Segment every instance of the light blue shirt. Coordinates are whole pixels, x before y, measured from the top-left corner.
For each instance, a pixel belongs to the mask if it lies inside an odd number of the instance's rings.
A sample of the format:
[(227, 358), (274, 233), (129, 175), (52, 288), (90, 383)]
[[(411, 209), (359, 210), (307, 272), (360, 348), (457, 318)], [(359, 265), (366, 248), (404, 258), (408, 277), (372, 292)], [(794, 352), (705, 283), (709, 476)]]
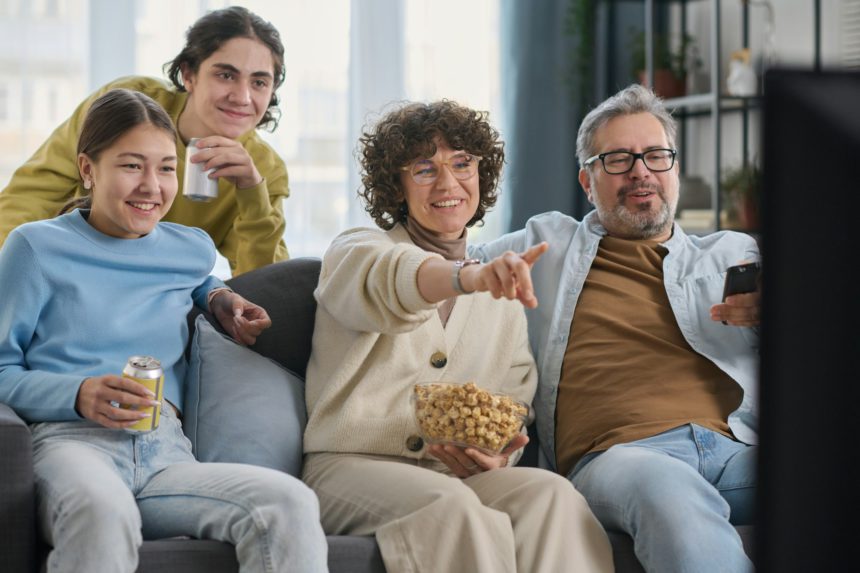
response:
[(79, 209), (54, 219), (24, 224), (11, 233), (0, 253), (0, 399), (28, 422), (80, 420), (74, 406), (80, 384), (88, 377), (109, 374), (119, 375), (131, 355), (151, 355), (160, 360), (165, 372), (165, 397), (181, 409), (185, 369), (184, 351), (188, 340), (187, 315), (193, 302), (205, 310), (208, 292), (224, 283), (209, 275), (216, 258), (213, 241), (201, 230), (171, 223), (159, 223), (150, 234), (138, 239), (119, 239), (104, 235), (89, 225)]
[[(757, 261), (760, 257), (755, 239), (743, 233), (723, 231), (700, 237), (688, 235), (675, 223), (671, 238), (662, 244), (668, 251), (663, 263), (664, 282), (669, 301), (682, 334), (693, 349), (712, 362), (738, 383), (744, 392), (741, 404), (729, 417), (728, 422), (736, 438), (746, 443), (757, 443), (758, 339), (757, 329), (724, 325), (710, 319), (710, 307), (720, 302), (727, 268), (744, 260)], [(539, 371), (539, 384), (535, 399), (536, 425), (544, 463), (555, 469), (554, 421), (560, 374), (576, 305), (602, 237), (608, 233), (598, 220), (596, 211), (592, 211), (580, 222), (559, 212), (546, 213), (530, 218), (524, 229), (504, 236), (488, 244), (470, 247), (470, 255), (487, 261), (508, 250), (520, 252), (543, 241), (549, 242), (549, 249), (533, 267), (532, 276), (539, 307), (527, 310), (529, 338)]]

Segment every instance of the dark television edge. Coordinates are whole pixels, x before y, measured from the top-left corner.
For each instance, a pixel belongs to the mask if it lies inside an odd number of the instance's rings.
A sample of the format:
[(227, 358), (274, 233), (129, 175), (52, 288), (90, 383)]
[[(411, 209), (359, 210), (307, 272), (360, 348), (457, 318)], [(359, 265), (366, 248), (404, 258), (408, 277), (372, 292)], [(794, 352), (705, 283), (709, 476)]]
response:
[(761, 330), (760, 438), (754, 560), (758, 572), (841, 571), (858, 568), (860, 529), (856, 515), (860, 507), (860, 446), (857, 439), (860, 402), (860, 374), (856, 365), (860, 359), (860, 283), (851, 276), (857, 274), (860, 189), (860, 71), (787, 69), (770, 69), (764, 77), (762, 192), (763, 315)]

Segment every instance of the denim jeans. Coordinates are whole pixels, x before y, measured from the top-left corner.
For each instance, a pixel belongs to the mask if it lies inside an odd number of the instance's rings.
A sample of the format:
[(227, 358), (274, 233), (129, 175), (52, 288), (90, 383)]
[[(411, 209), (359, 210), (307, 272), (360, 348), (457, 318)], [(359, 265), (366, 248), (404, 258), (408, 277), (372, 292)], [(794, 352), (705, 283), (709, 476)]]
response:
[(38, 515), (44, 537), (53, 548), (48, 558), (48, 572), (134, 572), (138, 564), (138, 549), (143, 540), (181, 536), (219, 540), (234, 544), (241, 572), (327, 571), (327, 547), (320, 523), (318, 503), (312, 491), (294, 477), (271, 469), (239, 464), (197, 463), (172, 408), (164, 408), (158, 430), (140, 435), (106, 428), (88, 421), (33, 424), (32, 428)]
[(574, 468), (568, 477), (585, 497), (594, 513), (606, 529), (626, 532), (633, 538), (635, 554), (647, 572), (675, 572), (705, 573), (712, 572), (745, 572), (753, 570), (753, 565), (744, 552), (741, 539), (732, 525), (751, 524), (754, 505), (756, 448), (693, 424), (688, 424), (646, 439), (614, 446), (605, 451), (586, 455)]

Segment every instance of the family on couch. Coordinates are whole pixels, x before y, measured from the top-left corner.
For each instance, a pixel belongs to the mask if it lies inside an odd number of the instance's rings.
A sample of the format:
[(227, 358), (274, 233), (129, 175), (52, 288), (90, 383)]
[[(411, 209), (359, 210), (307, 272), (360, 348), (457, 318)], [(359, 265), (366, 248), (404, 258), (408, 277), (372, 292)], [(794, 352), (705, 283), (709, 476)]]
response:
[[(185, 535), (231, 542), (243, 571), (325, 571), (327, 533), (374, 535), (388, 571), (611, 571), (612, 554), (605, 530), (620, 530), (632, 536), (637, 557), (647, 571), (752, 571), (733, 524), (750, 523), (755, 476), (758, 292), (721, 299), (724, 272), (731, 264), (760, 258), (754, 240), (738, 232), (689, 237), (674, 221), (679, 185), (674, 121), (654, 93), (637, 85), (626, 88), (590, 112), (578, 132), (579, 179), (595, 209), (581, 222), (558, 213), (538, 215), (521, 230), (487, 244), (467, 247), (467, 228), (479, 223), (495, 202), (504, 146), (484, 115), (449, 101), (397, 106), (361, 136), (362, 199), (380, 229), (352, 229), (335, 238), (323, 258), (312, 351), (306, 378), (307, 424), (302, 482), (280, 471), (243, 464), (198, 463), (181, 429), (188, 310), (193, 306), (212, 311), (228, 335), (248, 346), (271, 323), (265, 310), (226, 288), (211, 272), (221, 230), (197, 229), (165, 220), (179, 189), (177, 173), (187, 139), (182, 120), (200, 110), (196, 125), (206, 125), (205, 82), (194, 81), (209, 55), (227, 46), (265, 46), (268, 89), (256, 121), (231, 133), (212, 132), (214, 148), (239, 147), (239, 165), (214, 174), (232, 181), (226, 211), (238, 218), (249, 195), (285, 196), (286, 171), (261, 176), (261, 162), (252, 137), (282, 80), (282, 54), (242, 27), (218, 41), (186, 70), (187, 101), (167, 110), (139, 90), (106, 89), (82, 107), (77, 150), (67, 148), (79, 199), (58, 217), (17, 226), (0, 250), (0, 372), (0, 398), (32, 426), (40, 533), (51, 547), (49, 571), (135, 570), (141, 540)], [(532, 405), (544, 469), (515, 466), (528, 439), (524, 431), (497, 454), (452, 445), (426, 444), (417, 433), (409, 398), (415, 382), (470, 379)], [(141, 417), (131, 406), (153, 405), (153, 395), (119, 373), (129, 355), (158, 355), (166, 372), (161, 424), (149, 434), (124, 431)], [(235, 270), (246, 270), (266, 260), (241, 257), (243, 239), (224, 240)], [(268, 188), (282, 173), (285, 192), (273, 195)], [(39, 170), (27, 180), (38, 186)]]

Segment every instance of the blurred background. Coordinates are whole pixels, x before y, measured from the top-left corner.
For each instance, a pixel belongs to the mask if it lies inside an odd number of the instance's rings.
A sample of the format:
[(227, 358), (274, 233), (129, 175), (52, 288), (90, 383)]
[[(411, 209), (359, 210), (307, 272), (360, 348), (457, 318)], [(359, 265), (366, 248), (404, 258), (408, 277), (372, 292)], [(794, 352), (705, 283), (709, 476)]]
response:
[(664, 94), (682, 123), (680, 159), (689, 195), (687, 223), (702, 233), (726, 226), (755, 231), (755, 221), (740, 220), (728, 187), (746, 185), (761, 153), (758, 126), (761, 75), (768, 66), (779, 64), (848, 68), (860, 66), (860, 0), (466, 0), (261, 0), (229, 3), (217, 0), (0, 0), (0, 189), (5, 186), (13, 172), (92, 90), (117, 77), (136, 74), (163, 77), (162, 66), (181, 50), (186, 29), (205, 12), (232, 4), (244, 5), (279, 28), (286, 50), (286, 81), (281, 90), (281, 120), (276, 132), (262, 134), (286, 160), (292, 193), (286, 203), (286, 241), (292, 256), (321, 256), (334, 235), (349, 227), (371, 224), (357, 198), (358, 170), (353, 154), (361, 128), (394, 101), (449, 99), (485, 111), (506, 141), (508, 158), (499, 205), (488, 215), (485, 225), (470, 232), (471, 241), (483, 241), (520, 226), (532, 214), (554, 209), (580, 217), (590, 208), (576, 183), (575, 136), (580, 119), (593, 104), (633, 81), (648, 81), (650, 68), (659, 91), (659, 69), (665, 65), (673, 71), (683, 91)]

